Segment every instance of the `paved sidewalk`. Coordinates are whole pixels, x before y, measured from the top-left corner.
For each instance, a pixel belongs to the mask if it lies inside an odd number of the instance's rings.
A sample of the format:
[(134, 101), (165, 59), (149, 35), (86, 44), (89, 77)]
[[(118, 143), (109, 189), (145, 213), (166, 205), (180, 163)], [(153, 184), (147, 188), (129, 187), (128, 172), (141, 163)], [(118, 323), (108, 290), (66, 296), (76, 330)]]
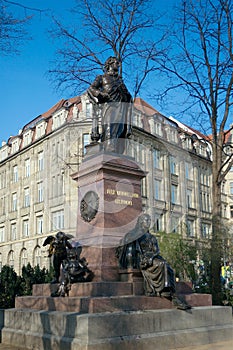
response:
[(220, 342), (212, 344), (201, 345), (197, 346), (191, 346), (183, 348), (176, 348), (171, 350), (233, 350), (233, 340), (230, 341), (222, 342)]
[[(191, 346), (183, 348), (176, 348), (171, 350), (233, 350), (233, 339), (232, 341), (222, 342), (217, 343), (213, 344), (209, 344), (197, 346)], [(22, 350), (25, 348), (20, 347), (16, 347), (0, 343), (0, 350)], [(126, 350), (124, 349), (118, 349), (121, 350)]]
[(0, 349), (3, 350), (21, 350), (26, 349), (21, 347), (19, 347), (21, 348), (9, 345), (7, 345), (0, 343)]

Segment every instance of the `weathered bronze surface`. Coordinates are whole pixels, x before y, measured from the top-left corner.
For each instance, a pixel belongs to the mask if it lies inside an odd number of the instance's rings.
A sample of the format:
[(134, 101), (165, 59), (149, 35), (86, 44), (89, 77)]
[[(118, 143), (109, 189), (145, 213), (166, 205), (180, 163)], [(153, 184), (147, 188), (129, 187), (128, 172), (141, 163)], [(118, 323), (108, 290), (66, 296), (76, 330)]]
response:
[[(106, 61), (104, 67), (104, 74), (98, 76), (87, 90), (90, 100), (93, 104), (94, 115), (93, 119), (92, 140), (95, 142), (100, 139), (104, 144), (104, 149), (119, 153), (123, 153), (123, 142), (118, 143), (118, 139), (123, 139), (129, 137), (131, 133), (131, 120), (132, 98), (123, 81), (121, 76), (119, 74), (119, 62), (116, 57), (109, 57)], [(98, 120), (99, 116), (101, 117), (102, 134), (99, 133)]]
[(116, 251), (116, 254), (118, 258), (120, 268), (124, 269), (133, 268), (140, 269), (144, 279), (144, 287), (145, 295), (150, 296), (159, 296), (169, 298), (177, 308), (184, 309), (190, 308), (191, 307), (182, 301), (176, 296), (175, 279), (173, 270), (163, 257), (161, 255), (156, 237), (149, 232), (151, 222), (150, 215), (144, 214), (138, 218), (137, 226), (131, 231), (125, 235)]
[(60, 296), (62, 297), (69, 296), (69, 292), (73, 283), (85, 282), (89, 282), (94, 278), (94, 274), (88, 267), (88, 263), (85, 257), (80, 257), (82, 251), (82, 247), (78, 244), (76, 246), (69, 250), (67, 254), (67, 259), (63, 261), (63, 275), (60, 283), (57, 290), (51, 294), (52, 297), (56, 297)]
[(49, 250), (49, 257), (53, 256), (54, 277), (54, 278), (51, 283), (57, 283), (59, 282), (60, 272), (60, 268), (63, 263), (64, 260), (67, 259), (67, 248), (72, 250), (72, 246), (69, 240), (71, 237), (60, 231), (54, 236), (48, 236), (45, 240), (43, 244), (43, 246), (50, 245)]
[(92, 191), (88, 191), (84, 196), (80, 203), (80, 214), (84, 221), (89, 222), (93, 220), (96, 215), (98, 211), (99, 205), (99, 197), (96, 192)]

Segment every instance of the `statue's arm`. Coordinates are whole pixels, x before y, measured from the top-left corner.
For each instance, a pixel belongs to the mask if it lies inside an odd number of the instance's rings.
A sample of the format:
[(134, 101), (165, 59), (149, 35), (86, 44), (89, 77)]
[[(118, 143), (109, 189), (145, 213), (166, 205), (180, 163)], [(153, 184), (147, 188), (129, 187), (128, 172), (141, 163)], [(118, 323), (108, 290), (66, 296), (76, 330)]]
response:
[(94, 81), (90, 86), (88, 89), (88, 93), (93, 96), (97, 98), (99, 98), (101, 96), (103, 89), (103, 80), (101, 75), (100, 75), (96, 77)]
[(72, 249), (73, 248), (71, 244), (67, 239), (66, 241), (66, 245), (68, 249)]

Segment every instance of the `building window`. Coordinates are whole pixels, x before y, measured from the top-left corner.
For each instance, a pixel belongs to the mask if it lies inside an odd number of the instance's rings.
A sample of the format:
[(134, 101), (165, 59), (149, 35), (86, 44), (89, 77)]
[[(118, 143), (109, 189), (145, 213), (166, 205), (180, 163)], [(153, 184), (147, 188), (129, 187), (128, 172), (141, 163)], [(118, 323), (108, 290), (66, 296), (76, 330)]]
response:
[(6, 147), (2, 149), (0, 149), (1, 153), (0, 151), (1, 156), (1, 160), (3, 160), (7, 158), (8, 156), (8, 146), (6, 149)]
[(30, 130), (24, 134), (23, 137), (23, 142), (24, 146), (26, 146), (30, 144), (32, 140), (32, 131)]
[(202, 223), (201, 228), (201, 232), (202, 238), (209, 239), (210, 237), (210, 235), (211, 225), (206, 223)]
[(17, 209), (17, 193), (13, 193), (12, 196), (12, 211), (16, 211)]
[(52, 230), (54, 230), (63, 229), (64, 227), (64, 211), (62, 210), (54, 212), (52, 214)]
[(154, 196), (155, 200), (159, 200), (163, 199), (161, 197), (161, 181), (159, 180), (155, 180), (154, 183)]
[(230, 205), (230, 217), (233, 218), (233, 205)]
[(154, 230), (157, 232), (161, 231), (160, 232), (163, 230), (162, 218), (162, 215), (156, 215), (155, 218)]
[(168, 133), (169, 139), (169, 141), (173, 142), (177, 142), (177, 133), (175, 129), (171, 128)]
[(1, 201), (0, 204), (1, 202), (0, 211), (0, 215), (2, 215), (6, 214), (6, 196), (2, 196), (4, 197), (1, 197)]
[(14, 153), (18, 151), (19, 149), (19, 140), (17, 139), (13, 141), (12, 144), (12, 153)]
[(11, 240), (16, 240), (17, 233), (16, 228), (16, 223), (12, 223), (11, 226)]
[(171, 185), (171, 203), (173, 204), (177, 204), (178, 202), (178, 186), (176, 185)]
[(191, 180), (193, 180), (193, 168), (191, 163), (185, 162), (185, 175), (186, 179)]
[(10, 251), (9, 256), (9, 266), (13, 268), (14, 268), (14, 252), (12, 251)]
[(42, 151), (38, 153), (38, 171), (43, 171), (44, 169), (44, 152)]
[(178, 168), (177, 161), (175, 157), (171, 156), (170, 159), (170, 170), (171, 174), (177, 175), (178, 173)]
[(210, 184), (210, 175), (203, 169), (202, 168), (200, 175), (200, 183), (204, 185), (209, 186)]
[(24, 207), (29, 207), (30, 205), (30, 197), (29, 188), (25, 188), (24, 191)]
[(29, 158), (25, 160), (25, 177), (29, 177), (30, 175), (30, 159)]
[(160, 122), (155, 122), (154, 127), (155, 131), (155, 135), (156, 134), (160, 136), (162, 136), (162, 127)]
[(59, 127), (65, 123), (66, 119), (66, 111), (63, 110), (63, 111), (58, 114), (54, 115), (53, 118), (53, 124), (52, 128), (53, 130)]
[(187, 200), (187, 207), (189, 208), (193, 208), (193, 201), (192, 190), (188, 189), (187, 192), (187, 198), (186, 196)]
[(18, 182), (18, 166), (16, 165), (14, 166), (13, 167), (13, 181), (14, 183)]
[(211, 212), (211, 210), (210, 195), (208, 193), (202, 192), (201, 193), (201, 210), (207, 212)]
[(29, 220), (23, 220), (23, 235), (24, 237), (28, 237), (29, 235)]
[(92, 104), (90, 102), (86, 102), (86, 118), (89, 119), (92, 117)]
[(83, 155), (87, 154), (86, 153), (86, 148), (84, 147), (90, 143), (90, 135), (88, 134), (83, 134)]
[(4, 171), (0, 173), (0, 189), (2, 189), (6, 187), (6, 171)]
[(46, 124), (44, 121), (43, 122), (37, 125), (36, 128), (36, 137), (37, 139), (41, 137), (45, 134)]
[(3, 226), (4, 227), (0, 227), (0, 242), (5, 242), (5, 227)]
[(159, 169), (161, 169), (161, 154), (159, 150), (155, 149), (153, 149), (153, 164), (154, 168)]
[(62, 122), (61, 121), (61, 117), (59, 113), (58, 115), (54, 116), (53, 119), (53, 130), (59, 127), (60, 125), (61, 127)]
[(21, 253), (21, 267), (26, 266), (27, 266), (27, 260), (28, 262), (27, 254), (27, 250), (25, 249), (23, 249)]
[(142, 143), (137, 143), (136, 146), (136, 154), (135, 154), (137, 162), (143, 164), (145, 163), (146, 156), (146, 152), (145, 148)]
[(192, 237), (196, 236), (194, 234), (194, 221), (190, 220), (187, 220), (187, 235), (188, 237)]
[(35, 265), (41, 266), (41, 252), (39, 247), (36, 247), (35, 251), (34, 252), (34, 265), (37, 266)]
[(140, 128), (142, 127), (142, 120), (141, 120), (142, 118), (140, 113), (137, 113), (135, 112), (133, 117), (134, 125)]
[(178, 217), (172, 216), (171, 219), (171, 232), (176, 233), (178, 233), (179, 222), (179, 218)]
[(42, 234), (43, 232), (43, 216), (39, 216), (36, 218), (37, 226), (37, 234)]
[(233, 195), (233, 182), (230, 182), (230, 195)]
[(39, 203), (43, 202), (44, 198), (43, 191), (43, 182), (39, 182), (37, 185), (38, 201)]

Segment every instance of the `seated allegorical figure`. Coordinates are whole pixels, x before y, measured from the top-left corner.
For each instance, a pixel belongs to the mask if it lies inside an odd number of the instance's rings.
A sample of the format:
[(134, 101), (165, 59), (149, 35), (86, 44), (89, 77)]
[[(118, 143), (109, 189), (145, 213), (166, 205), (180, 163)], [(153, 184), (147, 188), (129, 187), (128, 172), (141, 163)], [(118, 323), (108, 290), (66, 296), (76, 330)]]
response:
[(63, 274), (60, 284), (55, 292), (50, 295), (53, 297), (57, 297), (59, 296), (64, 297), (65, 295), (69, 296), (69, 292), (73, 283), (89, 282), (94, 278), (94, 274), (88, 267), (88, 263), (85, 257), (80, 257), (82, 250), (81, 246), (77, 241), (71, 250), (69, 250), (67, 254), (67, 259), (64, 261), (62, 270)]
[(144, 280), (144, 287), (145, 295), (150, 296), (158, 296), (165, 297), (173, 301), (173, 304), (179, 308), (184, 310), (191, 307), (179, 299), (176, 295), (175, 278), (173, 270), (167, 262), (161, 255), (156, 237), (149, 232), (151, 221), (149, 214), (144, 214), (139, 217), (136, 225), (134, 229), (125, 235), (125, 237), (121, 240), (120, 245), (116, 250), (116, 254), (118, 258), (120, 268), (125, 269), (133, 268), (140, 269)]

